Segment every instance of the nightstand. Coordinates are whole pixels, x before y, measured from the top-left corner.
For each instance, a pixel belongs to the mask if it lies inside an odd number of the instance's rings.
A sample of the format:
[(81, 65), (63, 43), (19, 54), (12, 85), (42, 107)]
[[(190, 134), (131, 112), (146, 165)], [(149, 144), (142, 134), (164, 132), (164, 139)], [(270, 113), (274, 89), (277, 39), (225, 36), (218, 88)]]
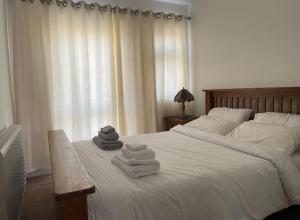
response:
[(199, 116), (193, 115), (187, 115), (186, 117), (174, 116), (168, 116), (164, 117), (166, 129), (167, 131), (171, 129), (173, 127), (180, 124), (182, 125), (194, 120), (198, 118), (199, 118)]

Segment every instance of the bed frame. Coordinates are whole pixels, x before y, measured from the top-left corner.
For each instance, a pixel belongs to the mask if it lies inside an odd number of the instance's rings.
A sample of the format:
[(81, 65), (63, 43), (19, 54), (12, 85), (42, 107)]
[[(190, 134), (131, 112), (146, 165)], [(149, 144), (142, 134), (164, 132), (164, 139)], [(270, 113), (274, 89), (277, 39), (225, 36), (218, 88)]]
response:
[[(88, 220), (88, 214), (87, 195), (95, 193), (95, 186), (80, 160), (75, 150), (63, 130), (48, 131), (49, 144), (51, 159), (53, 180), (54, 184), (55, 198), (62, 204), (62, 215), (64, 220)], [(254, 113), (269, 112), (279, 112), (300, 114), (300, 87), (289, 87), (285, 88), (257, 88), (235, 89), (216, 89), (204, 90), (205, 94), (206, 114), (211, 109), (215, 107), (248, 108), (254, 109)]]
[(277, 88), (254, 88), (232, 89), (215, 89), (203, 90), (205, 94), (206, 115), (212, 108), (217, 107), (244, 108), (253, 109), (253, 117), (255, 113), (272, 112), (291, 113), (296, 114), (300, 114), (300, 87), (281, 87)]

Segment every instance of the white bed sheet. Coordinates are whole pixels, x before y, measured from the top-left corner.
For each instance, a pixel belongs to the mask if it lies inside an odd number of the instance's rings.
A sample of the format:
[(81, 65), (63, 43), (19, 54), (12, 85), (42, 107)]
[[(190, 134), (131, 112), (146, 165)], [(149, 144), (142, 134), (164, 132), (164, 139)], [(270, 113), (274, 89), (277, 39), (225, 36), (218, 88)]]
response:
[(292, 159), (297, 167), (300, 173), (300, 151), (295, 152), (292, 156)]
[[(287, 169), (292, 171), (284, 173), (284, 162), (278, 162), (266, 159), (261, 156), (255, 156), (235, 150), (231, 147), (229, 138), (212, 134), (205, 140), (199, 140), (206, 136), (205, 132), (198, 131), (191, 135), (186, 133), (193, 133), (192, 128), (185, 128), (181, 130), (122, 138), (124, 142), (133, 140), (142, 142), (147, 144), (156, 152), (157, 158), (161, 163), (161, 172), (157, 175), (134, 179), (130, 178), (118, 168), (111, 164), (110, 159), (121, 151), (104, 151), (100, 149), (90, 141), (77, 142), (73, 144), (88, 172), (96, 184), (97, 192), (88, 198), (90, 220), (177, 220), (208, 220), (233, 220), (262, 219), (274, 212), (278, 211), (289, 206), (298, 199), (296, 183), (300, 178), (294, 172), (292, 160), (288, 161)], [(295, 180), (289, 181), (290, 173), (295, 176)], [(294, 199), (288, 197), (295, 194)]]

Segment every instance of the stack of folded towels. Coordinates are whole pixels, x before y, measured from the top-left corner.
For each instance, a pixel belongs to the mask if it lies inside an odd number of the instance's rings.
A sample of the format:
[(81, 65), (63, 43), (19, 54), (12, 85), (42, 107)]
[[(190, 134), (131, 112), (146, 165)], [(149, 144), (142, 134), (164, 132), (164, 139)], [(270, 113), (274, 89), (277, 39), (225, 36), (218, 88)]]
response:
[(113, 164), (120, 168), (122, 170), (130, 176), (134, 178), (157, 174), (159, 171), (160, 167), (160, 163), (156, 160), (155, 159), (155, 152), (147, 147), (147, 145), (138, 143), (134, 143), (132, 144), (128, 144), (124, 145), (127, 146), (121, 150), (121, 154), (116, 156), (111, 160)]
[(113, 150), (120, 149), (123, 145), (123, 143), (117, 139), (119, 139), (119, 136), (114, 127), (110, 126), (108, 126), (101, 128), (102, 129), (98, 132), (98, 136), (97, 136), (93, 138), (93, 142), (99, 147), (104, 150)]

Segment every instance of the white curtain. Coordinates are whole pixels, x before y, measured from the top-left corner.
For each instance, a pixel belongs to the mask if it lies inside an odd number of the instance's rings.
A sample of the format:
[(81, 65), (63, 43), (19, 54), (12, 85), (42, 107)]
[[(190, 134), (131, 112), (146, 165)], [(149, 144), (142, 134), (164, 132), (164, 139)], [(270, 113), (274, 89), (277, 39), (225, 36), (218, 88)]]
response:
[(31, 172), (40, 169), (49, 169), (50, 165), (49, 160), (49, 152), (47, 138), (47, 130), (53, 128), (51, 114), (52, 107), (49, 101), (52, 96), (47, 88), (51, 89), (51, 80), (52, 68), (50, 56), (50, 47), (48, 21), (48, 9), (42, 5), (37, 1), (33, 4), (29, 4), (17, 0), (14, 7), (13, 50), (14, 73), (16, 116), (16, 122), (22, 125), (24, 135), (25, 155), (25, 163), (27, 172)]
[[(178, 105), (175, 104), (173, 100), (178, 91), (184, 87), (189, 89), (188, 48), (188, 26), (186, 21), (177, 22), (174, 18), (168, 20), (162, 19), (158, 19), (154, 20), (154, 34), (155, 56), (156, 84), (157, 117), (160, 119), (167, 115), (174, 115), (178, 114)], [(163, 128), (164, 120), (158, 120), (159, 129)]]
[(5, 128), (13, 123), (13, 116), (11, 92), (11, 82), (10, 75), (11, 71), (9, 51), (9, 32), (8, 28), (9, 22), (8, 20), (9, 16), (9, 10), (8, 12), (9, 6), (7, 0), (0, 0), (0, 69), (0, 125), (0, 133)]
[(163, 116), (178, 113), (179, 106), (173, 102), (174, 95), (184, 86), (188, 88), (187, 25), (186, 20), (178, 21), (174, 17), (170, 19), (164, 18), (153, 18), (152, 13), (146, 15), (136, 10), (132, 15), (131, 10), (113, 13), (110, 8), (99, 10), (98, 5), (93, 9), (85, 7), (84, 3), (78, 3), (72, 7), (69, 1), (66, 7), (54, 4), (50, 5), (36, 1), (32, 3), (15, 0), (14, 35), (14, 58), (17, 116), (17, 121), (22, 124), (26, 134), (26, 159), (28, 171), (49, 167), (49, 158), (46, 131), (52, 129), (64, 129), (69, 137), (73, 141), (90, 138), (96, 134), (100, 127), (110, 124), (116, 127), (121, 135), (130, 135), (160, 131), (163, 127)]

